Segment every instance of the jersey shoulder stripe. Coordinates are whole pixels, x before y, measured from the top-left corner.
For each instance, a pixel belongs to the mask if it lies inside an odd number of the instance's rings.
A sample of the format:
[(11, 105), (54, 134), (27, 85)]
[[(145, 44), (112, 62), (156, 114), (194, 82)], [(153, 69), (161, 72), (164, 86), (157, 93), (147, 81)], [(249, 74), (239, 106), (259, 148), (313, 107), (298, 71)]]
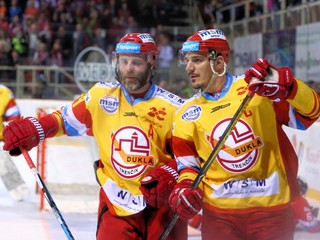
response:
[(156, 89), (153, 97), (162, 99), (177, 107), (179, 107), (186, 101), (180, 97), (179, 96), (172, 93), (158, 86), (156, 86)]
[(100, 82), (96, 83), (94, 87), (101, 88), (120, 88), (120, 86), (121, 86), (119, 82), (115, 81), (113, 82)]

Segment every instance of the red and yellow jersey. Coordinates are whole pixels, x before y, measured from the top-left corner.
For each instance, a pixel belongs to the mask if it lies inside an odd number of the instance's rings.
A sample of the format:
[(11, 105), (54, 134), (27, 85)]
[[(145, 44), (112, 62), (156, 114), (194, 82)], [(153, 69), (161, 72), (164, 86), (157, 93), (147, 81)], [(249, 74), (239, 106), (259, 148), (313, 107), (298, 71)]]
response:
[(98, 83), (86, 94), (84, 94), (76, 100), (69, 106), (64, 107), (55, 113), (59, 120), (60, 129), (56, 136), (64, 133), (71, 136), (85, 135), (94, 136), (99, 148), (101, 163), (97, 171), (97, 177), (107, 196), (109, 201), (108, 206), (111, 212), (119, 216), (125, 216), (134, 214), (143, 210), (146, 206), (145, 200), (139, 189), (141, 179), (145, 177), (147, 173), (153, 170), (157, 166), (166, 164), (173, 159), (173, 155), (171, 151), (172, 129), (173, 116), (177, 109), (184, 101), (177, 96), (153, 84), (146, 94), (144, 99), (140, 98), (134, 99), (130, 97), (126, 90), (117, 83)]
[[(203, 188), (206, 205), (215, 211), (241, 211), (246, 212), (265, 207), (275, 207), (288, 204), (291, 200), (299, 195), (296, 178), (298, 164), (297, 157), (291, 144), (282, 128), (282, 124), (297, 129), (304, 130), (319, 118), (320, 112), (319, 96), (301, 80), (294, 80), (294, 87), (288, 99), (276, 103), (266, 98), (255, 95), (240, 118), (204, 177), (200, 187)], [(186, 178), (195, 179), (196, 173), (204, 164), (248, 92), (247, 84), (242, 76), (236, 77), (227, 74), (226, 82), (220, 94), (215, 96), (205, 93), (199, 93), (185, 103), (179, 110), (174, 118), (173, 143), (173, 148), (180, 174), (179, 181)]]
[(19, 119), (21, 117), (19, 109), (15, 101), (14, 96), (11, 90), (5, 86), (1, 84), (0, 85), (0, 121), (1, 119), (0, 126), (0, 140), (2, 140), (3, 139), (2, 132), (4, 126), (3, 123), (6, 122), (13, 120)]

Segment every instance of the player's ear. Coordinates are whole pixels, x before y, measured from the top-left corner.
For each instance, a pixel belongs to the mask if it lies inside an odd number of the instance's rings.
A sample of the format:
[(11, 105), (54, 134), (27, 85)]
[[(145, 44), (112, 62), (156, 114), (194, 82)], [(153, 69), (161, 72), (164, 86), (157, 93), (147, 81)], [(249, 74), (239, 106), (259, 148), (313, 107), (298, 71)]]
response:
[(220, 73), (224, 70), (224, 66), (225, 62), (224, 58), (220, 55), (216, 58), (215, 64), (217, 72)]

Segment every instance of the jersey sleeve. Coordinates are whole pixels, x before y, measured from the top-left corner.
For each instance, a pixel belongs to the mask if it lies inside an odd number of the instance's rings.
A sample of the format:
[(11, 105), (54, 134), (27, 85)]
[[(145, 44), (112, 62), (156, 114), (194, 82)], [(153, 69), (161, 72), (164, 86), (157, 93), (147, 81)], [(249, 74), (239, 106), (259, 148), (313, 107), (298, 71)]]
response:
[(4, 99), (6, 99), (7, 102), (5, 107), (3, 121), (9, 121), (19, 119), (21, 116), (20, 111), (18, 107), (14, 98), (14, 96), (10, 89), (5, 88), (4, 94), (5, 95), (1, 97)]
[(190, 179), (194, 180), (197, 174), (200, 169), (200, 163), (199, 158), (194, 142), (193, 138), (196, 137), (195, 128), (194, 124), (190, 122), (187, 122), (181, 119), (181, 115), (176, 115), (174, 122), (173, 134), (172, 143), (173, 151), (177, 162), (177, 166), (179, 174), (178, 183), (184, 179)]
[(59, 110), (57, 110), (51, 114), (40, 119), (40, 121), (44, 128), (46, 133), (46, 137), (52, 137), (65, 135), (72, 136), (78, 136), (87, 135), (92, 136), (91, 126), (92, 124), (90, 112), (86, 109), (86, 101), (85, 101), (87, 94), (84, 94), (70, 104), (64, 106)]
[(61, 110), (61, 118), (63, 122), (62, 127), (63, 125), (64, 131), (65, 133), (70, 136), (80, 136), (87, 135), (92, 136), (92, 132), (91, 128), (92, 124), (92, 120), (90, 112), (88, 111), (86, 102), (87, 94), (82, 94), (79, 98), (75, 100), (72, 104), (64, 106)]
[(273, 107), (277, 117), (277, 120), (280, 125), (284, 125), (294, 129), (305, 130), (311, 126), (320, 116), (320, 98), (318, 94), (304, 82), (298, 79), (294, 79), (293, 83), (293, 87), (291, 92), (287, 99), (278, 102), (274, 102), (270, 100), (273, 104)]
[(320, 102), (319, 95), (311, 88), (305, 83), (302, 81), (297, 79), (294, 83), (294, 87), (292, 92), (288, 99), (288, 102), (296, 109), (298, 113), (304, 116), (312, 119), (317, 118), (315, 119), (319, 118), (320, 114)]

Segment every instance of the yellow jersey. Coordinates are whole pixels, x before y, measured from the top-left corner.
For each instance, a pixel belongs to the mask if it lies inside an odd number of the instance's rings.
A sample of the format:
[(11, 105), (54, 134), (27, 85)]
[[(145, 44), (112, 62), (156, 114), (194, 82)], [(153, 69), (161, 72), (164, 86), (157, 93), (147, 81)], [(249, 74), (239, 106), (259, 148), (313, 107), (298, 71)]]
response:
[[(289, 98), (278, 102), (272, 101), (265, 97), (255, 95), (240, 118), (204, 177), (200, 186), (204, 192), (205, 205), (217, 211), (249, 211), (260, 208), (285, 205), (298, 194), (298, 188), (296, 182), (298, 162), (297, 157), (291, 144), (281, 126), (285, 125), (294, 128), (303, 130), (316, 121), (320, 114), (320, 104), (318, 95), (302, 81), (295, 79), (294, 88)], [(247, 84), (242, 76), (233, 76), (227, 74), (226, 81), (221, 93), (211, 95), (207, 93), (199, 93), (184, 103), (177, 113), (174, 120), (173, 143), (173, 148), (180, 174), (179, 181), (186, 178), (195, 179), (195, 174), (204, 164), (248, 92)]]
[(135, 99), (130, 96), (125, 88), (118, 83), (106, 83), (102, 82), (96, 84), (89, 91), (78, 98), (70, 105), (64, 107), (55, 113), (60, 122), (60, 130), (56, 135), (66, 134), (72, 136), (85, 135), (94, 136), (98, 146), (101, 160), (100, 165), (97, 171), (97, 177), (109, 200), (108, 207), (111, 213), (120, 216), (126, 216), (134, 214), (141, 211), (146, 207), (146, 203), (139, 189), (140, 185), (140, 180), (145, 177), (147, 173), (153, 170), (157, 166), (164, 165), (174, 158), (171, 150), (172, 130), (172, 125), (174, 113), (184, 101), (179, 97), (157, 86), (153, 83), (144, 98), (139, 98)]

